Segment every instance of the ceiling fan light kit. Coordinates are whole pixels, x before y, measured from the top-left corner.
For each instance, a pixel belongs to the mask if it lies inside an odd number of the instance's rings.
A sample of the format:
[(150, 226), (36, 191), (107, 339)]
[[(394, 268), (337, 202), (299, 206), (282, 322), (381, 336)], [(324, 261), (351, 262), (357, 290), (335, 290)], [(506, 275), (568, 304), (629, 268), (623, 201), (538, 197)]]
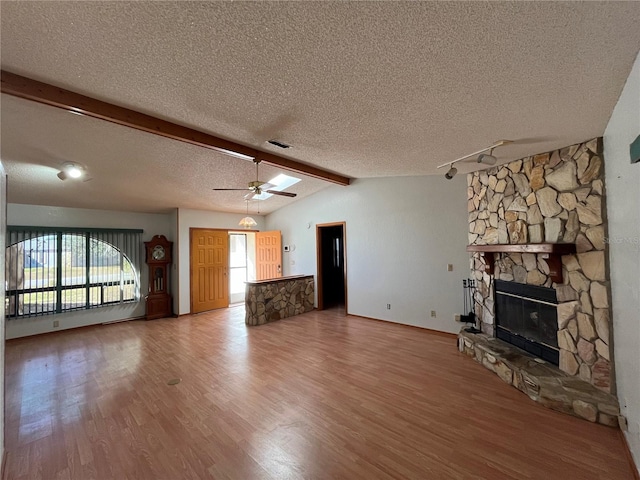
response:
[(213, 191), (244, 191), (249, 190), (249, 193), (244, 196), (245, 200), (250, 200), (264, 193), (286, 197), (294, 198), (298, 194), (270, 189), (277, 186), (270, 183), (263, 182), (259, 180), (259, 173), (258, 171), (260, 160), (254, 158), (254, 162), (256, 165), (256, 180), (248, 183), (248, 187), (242, 188), (214, 188)]
[[(449, 166), (449, 170), (445, 174), (445, 178), (450, 180), (456, 175), (457, 169), (452, 165), (462, 160), (478, 155), (476, 162), (485, 165), (495, 165), (497, 158), (493, 154), (493, 150), (498, 147), (514, 142), (510, 140), (500, 140), (487, 147), (472, 153), (465, 155), (454, 160), (438, 166), (437, 169)], [(484, 152), (490, 152), (487, 154)]]

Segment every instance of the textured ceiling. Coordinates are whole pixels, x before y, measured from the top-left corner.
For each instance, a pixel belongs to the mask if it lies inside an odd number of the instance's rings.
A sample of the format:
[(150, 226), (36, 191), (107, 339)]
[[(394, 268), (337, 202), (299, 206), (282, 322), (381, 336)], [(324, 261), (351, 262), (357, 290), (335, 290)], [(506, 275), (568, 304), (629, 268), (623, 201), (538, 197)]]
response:
[[(74, 2), (0, 2), (3, 69), (218, 135), (267, 151), (282, 152), (264, 142), (273, 137), (294, 145), (287, 156), (352, 177), (440, 174), (434, 167), (506, 137), (517, 142), (494, 152), (501, 162), (601, 136), (640, 46), (640, 3), (633, 2)], [(209, 187), (243, 185), (254, 178), (252, 163), (2, 95), (2, 158), (10, 175), (9, 201), (144, 211), (180, 207), (242, 211), (242, 193), (213, 193)], [(56, 178), (52, 168), (66, 160), (87, 164), (93, 181), (71, 185)], [(307, 178), (291, 189), (301, 198), (330, 184)], [(269, 212), (296, 200), (273, 198), (263, 203), (262, 211)], [(264, 167), (261, 177), (265, 181), (280, 170)]]
[[(8, 197), (11, 202), (18, 203), (150, 212), (162, 212), (177, 207), (234, 212), (246, 212), (245, 191), (215, 192), (211, 188), (242, 188), (257, 177), (255, 164), (202, 148), (95, 119), (72, 114), (62, 110), (2, 94), (2, 159), (9, 176)], [(302, 198), (329, 185), (323, 181), (287, 172), (283, 172), (304, 180), (286, 190)], [(89, 181), (58, 180), (57, 175), (64, 162), (77, 162), (87, 167)], [(250, 203), (250, 212), (268, 213), (290, 203), (292, 199), (274, 196), (265, 201)], [(259, 168), (260, 180), (267, 181), (284, 171), (262, 164)]]

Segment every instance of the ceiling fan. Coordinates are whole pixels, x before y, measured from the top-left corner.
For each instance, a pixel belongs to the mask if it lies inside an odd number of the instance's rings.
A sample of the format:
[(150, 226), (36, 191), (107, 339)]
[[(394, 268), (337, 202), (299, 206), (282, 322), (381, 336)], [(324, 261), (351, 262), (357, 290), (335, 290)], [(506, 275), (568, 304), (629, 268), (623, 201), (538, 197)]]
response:
[(256, 165), (256, 180), (248, 183), (248, 187), (242, 188), (214, 188), (213, 191), (244, 191), (249, 190), (249, 193), (244, 196), (245, 200), (250, 200), (263, 193), (267, 193), (287, 197), (295, 197), (298, 195), (294, 193), (272, 190), (270, 188), (277, 186), (272, 184), (258, 180), (259, 176), (258, 171), (260, 160), (255, 159), (253, 160)]

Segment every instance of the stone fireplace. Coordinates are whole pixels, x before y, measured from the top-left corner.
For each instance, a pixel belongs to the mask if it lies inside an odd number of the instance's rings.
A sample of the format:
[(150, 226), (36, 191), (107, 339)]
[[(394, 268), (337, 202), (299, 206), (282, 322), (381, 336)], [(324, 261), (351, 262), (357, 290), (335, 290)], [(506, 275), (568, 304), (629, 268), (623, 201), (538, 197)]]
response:
[[(534, 356), (558, 366), (562, 376), (582, 381), (605, 394), (615, 392), (610, 311), (610, 283), (607, 260), (605, 192), (603, 178), (602, 141), (598, 138), (583, 143), (521, 159), (504, 165), (468, 174), (469, 250), (473, 252), (470, 261), (472, 276), (478, 281), (474, 308), (482, 331), (489, 339), (500, 338), (520, 347)], [(520, 303), (521, 290), (539, 292), (540, 304)], [(520, 309), (525, 318), (496, 318), (507, 308)], [(537, 335), (540, 344), (550, 348), (543, 354), (538, 346), (524, 345), (522, 339)], [(541, 315), (551, 319), (554, 313), (556, 330), (538, 325)], [(612, 414), (614, 407), (606, 409)]]

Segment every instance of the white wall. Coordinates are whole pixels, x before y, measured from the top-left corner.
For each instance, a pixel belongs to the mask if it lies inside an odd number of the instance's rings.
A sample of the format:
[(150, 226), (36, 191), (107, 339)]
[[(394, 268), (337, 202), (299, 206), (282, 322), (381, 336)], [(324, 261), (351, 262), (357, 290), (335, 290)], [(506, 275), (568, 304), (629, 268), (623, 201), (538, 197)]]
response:
[(4, 291), (5, 279), (4, 275), (5, 255), (6, 215), (6, 175), (2, 164), (0, 161), (0, 307), (0, 402), (0, 465), (3, 465), (4, 455), (4, 391), (5, 342), (5, 289)]
[[(266, 216), (267, 230), (282, 230), (283, 244), (295, 245), (295, 250), (283, 253), (284, 275), (305, 274), (316, 274), (316, 224), (346, 221), (346, 259), (348, 283), (348, 312), (352, 314), (449, 332), (458, 332), (461, 325), (453, 321), (453, 314), (463, 313), (462, 279), (469, 276), (469, 256), (466, 251), (468, 227), (466, 193), (466, 175), (460, 175), (449, 182), (442, 176), (377, 178), (356, 180), (348, 187), (333, 186)], [(453, 264), (453, 272), (447, 272), (447, 263)], [(430, 318), (431, 309), (436, 311), (436, 318)], [(386, 310), (386, 304), (391, 304), (391, 310)]]
[(607, 203), (609, 248), (612, 300), (613, 329), (617, 390), (623, 416), (627, 417), (629, 428), (626, 437), (637, 466), (640, 466), (640, 290), (639, 282), (640, 274), (640, 163), (630, 164), (629, 145), (640, 133), (640, 55), (638, 57), (608, 124), (604, 136), (604, 156)]
[[(189, 260), (190, 246), (190, 228), (204, 228), (215, 229), (238, 230), (238, 222), (246, 215), (187, 209), (178, 209), (178, 247), (176, 251), (178, 252), (177, 267), (179, 282), (177, 293), (177, 299), (174, 295), (174, 305), (178, 305), (178, 312), (180, 315), (190, 313), (190, 264)], [(264, 230), (264, 217), (259, 215), (251, 215), (257, 223), (255, 230)]]
[[(170, 241), (173, 233), (170, 214), (147, 214), (83, 209), (15, 204), (8, 204), (7, 221), (8, 225), (33, 226), (144, 229), (143, 240), (148, 241), (155, 235), (165, 235)], [(107, 322), (139, 317), (145, 315), (145, 306), (143, 298), (141, 302), (87, 310), (75, 311), (61, 314), (7, 321), (6, 334), (8, 339)], [(141, 295), (148, 293), (147, 269), (143, 259), (141, 274)], [(60, 321), (60, 327), (53, 329), (53, 319)]]

